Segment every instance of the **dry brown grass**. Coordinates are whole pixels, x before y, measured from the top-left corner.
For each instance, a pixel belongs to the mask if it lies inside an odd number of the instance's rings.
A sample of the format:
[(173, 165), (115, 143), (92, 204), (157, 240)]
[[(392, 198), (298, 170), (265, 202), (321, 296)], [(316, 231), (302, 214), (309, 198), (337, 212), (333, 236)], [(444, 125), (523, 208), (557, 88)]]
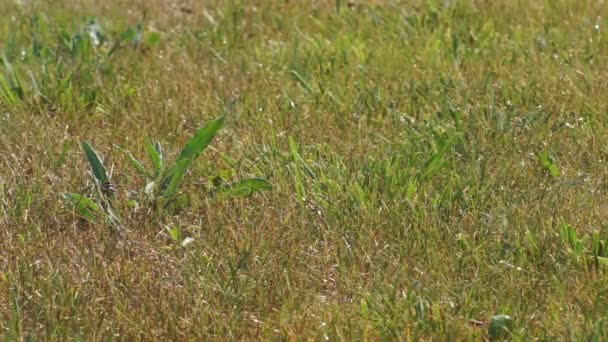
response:
[[(595, 264), (590, 240), (594, 231), (605, 240), (607, 135), (605, 113), (608, 108), (606, 10), (600, 2), (584, 1), (529, 3), (509, 1), (453, 1), (450, 8), (426, 6), (424, 2), (359, 2), (336, 13), (334, 1), (174, 2), (138, 1), (29, 3), (20, 7), (4, 1), (0, 13), (10, 13), (0, 24), (0, 44), (29, 87), (29, 72), (41, 79), (41, 65), (47, 64), (50, 79), (41, 88), (48, 102), (28, 92), (19, 104), (0, 103), (0, 327), (5, 339), (279, 340), (353, 340), (484, 339), (491, 316), (501, 313), (514, 317), (513, 339), (605, 339), (605, 266)], [(143, 158), (143, 136), (157, 137), (172, 157), (199, 126), (220, 114), (226, 102), (238, 96), (237, 108), (220, 134), (187, 176), (183, 189), (190, 203), (176, 214), (130, 209), (125, 202), (142, 191), (143, 183), (130, 168), (120, 148)], [(40, 15), (40, 40), (46, 48), (55, 49), (61, 29), (73, 35), (89, 17), (96, 17), (110, 40), (146, 14), (144, 39), (158, 32), (160, 43), (121, 49), (105, 64), (95, 69), (95, 52), (77, 61), (60, 48), (57, 61), (31, 56), (31, 16)], [(90, 224), (77, 217), (59, 198), (63, 192), (79, 192), (90, 183), (84, 158), (78, 146), (81, 140), (90, 140), (103, 157), (118, 188), (118, 208), (131, 232), (119, 235), (102, 223)], [(262, 176), (273, 180), (274, 190), (247, 198), (218, 201), (208, 197), (208, 177), (230, 169), (236, 178)], [(420, 176), (445, 137), (456, 136), (435, 176)], [(585, 243), (585, 252), (579, 256), (559, 233), (563, 223), (572, 225)], [(165, 227), (176, 227), (196, 241), (182, 249), (167, 236)], [(537, 153), (549, 153), (562, 172), (553, 178), (539, 165)], [(287, 137), (292, 137), (315, 177), (307, 176), (304, 166), (290, 154)], [(60, 70), (76, 71), (71, 90), (60, 86)], [(27, 51), (25, 60), (11, 54), (10, 46)], [(306, 191), (306, 200), (300, 199), (295, 190), (299, 182)], [(449, 111), (450, 104), (462, 118), (458, 122)], [(417, 188), (409, 198), (406, 190), (415, 181)], [(91, 90), (97, 95), (92, 102), (83, 100)], [(224, 155), (239, 161), (230, 166)]]

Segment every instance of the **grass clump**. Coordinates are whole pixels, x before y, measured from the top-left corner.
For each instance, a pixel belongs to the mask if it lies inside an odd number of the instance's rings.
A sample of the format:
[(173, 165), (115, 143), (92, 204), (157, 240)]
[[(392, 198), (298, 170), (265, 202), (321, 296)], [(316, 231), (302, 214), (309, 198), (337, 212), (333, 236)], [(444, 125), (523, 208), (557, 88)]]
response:
[[(151, 210), (164, 209), (174, 211), (184, 204), (184, 198), (180, 197), (178, 192), (184, 176), (195, 160), (211, 142), (224, 124), (225, 115), (210, 122), (196, 131), (193, 137), (186, 143), (173, 163), (165, 165), (165, 158), (160, 142), (156, 141), (152, 142), (147, 136), (144, 141), (146, 151), (150, 159), (153, 168), (150, 172), (146, 170), (142, 163), (128, 151), (126, 155), (131, 166), (146, 179), (146, 184), (140, 196), (141, 202), (147, 205)], [(101, 158), (90, 144), (84, 140), (81, 144), (83, 152), (88, 162), (96, 191), (96, 200), (79, 194), (67, 193), (62, 196), (70, 204), (78, 215), (92, 222), (96, 221), (98, 214), (104, 215), (106, 223), (117, 229), (124, 229), (121, 220), (113, 208), (116, 191), (115, 185), (111, 182), (106, 169)], [(273, 184), (262, 178), (251, 178), (238, 181), (232, 184), (224, 184), (220, 178), (215, 184), (215, 191), (223, 195), (248, 196), (258, 191), (271, 189)], [(139, 202), (132, 198), (127, 204), (131, 207), (139, 207)], [(175, 234), (170, 234), (174, 239), (181, 241)]]

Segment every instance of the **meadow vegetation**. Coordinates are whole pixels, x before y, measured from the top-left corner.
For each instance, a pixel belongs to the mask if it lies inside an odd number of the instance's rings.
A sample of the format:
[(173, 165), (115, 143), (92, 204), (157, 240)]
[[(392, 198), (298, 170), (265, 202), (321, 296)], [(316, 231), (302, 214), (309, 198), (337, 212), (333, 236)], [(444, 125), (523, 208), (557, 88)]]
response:
[[(218, 340), (418, 340), (423, 339), (608, 340), (608, 8), (603, 0), (512, 1), (508, 0), (320, 1), (32, 1), (0, 1), (0, 335), (6, 340)], [(205, 129), (221, 121), (210, 136)]]

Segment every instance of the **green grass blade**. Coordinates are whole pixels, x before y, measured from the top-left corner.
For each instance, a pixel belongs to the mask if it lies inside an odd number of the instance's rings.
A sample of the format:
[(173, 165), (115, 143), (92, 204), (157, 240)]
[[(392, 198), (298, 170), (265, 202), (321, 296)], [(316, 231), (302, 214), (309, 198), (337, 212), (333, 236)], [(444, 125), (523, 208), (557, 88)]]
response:
[(575, 229), (570, 226), (568, 226), (568, 238), (570, 243), (573, 249), (576, 245), (577, 240), (578, 242), (577, 234), (575, 230)]
[(226, 116), (223, 116), (210, 122), (202, 128), (196, 131), (195, 135), (188, 141), (173, 164), (167, 169), (162, 178), (160, 189), (164, 198), (169, 199), (173, 196), (181, 184), (182, 178), (193, 161), (209, 144), (222, 127)]
[(106, 169), (101, 159), (98, 154), (88, 142), (84, 141), (81, 144), (84, 153), (90, 166), (92, 172), (96, 179), (102, 184), (109, 181)]
[(271, 182), (265, 179), (261, 178), (248, 178), (233, 183), (229, 186), (225, 188), (220, 189), (219, 192), (224, 197), (230, 196), (239, 197), (247, 197), (251, 195), (256, 192), (263, 191), (271, 190), (273, 186)]
[(298, 147), (294, 139), (290, 136), (288, 138), (288, 143), (291, 155), (296, 162), (299, 162), (304, 170), (311, 178), (316, 179), (316, 175), (312, 169), (310, 167), (304, 160), (298, 152)]
[(152, 179), (153, 177), (145, 168), (141, 162), (133, 156), (130, 152), (126, 151), (125, 150), (125, 154), (130, 165), (135, 169), (143, 176), (147, 178)]
[(0, 75), (0, 99), (7, 105), (14, 105), (17, 101), (17, 99), (14, 94), (9, 83), (3, 75)]
[(161, 187), (162, 191), (162, 197), (168, 200), (168, 199), (172, 198), (181, 184), (182, 179), (187, 170), (190, 165), (190, 160), (184, 159), (177, 162), (170, 167), (167, 172), (165, 176)]
[(145, 148), (148, 155), (152, 163), (154, 171), (154, 177), (158, 176), (161, 173), (163, 165), (162, 157), (158, 150), (156, 148), (154, 143), (147, 137), (145, 137), (144, 142)]
[(297, 82), (310, 94), (312, 94), (312, 89), (303, 77), (295, 70), (291, 70), (290, 73)]
[(177, 162), (184, 160), (192, 160), (206, 148), (212, 140), (222, 127), (226, 116), (222, 116), (208, 123), (202, 128), (197, 130), (193, 137), (188, 141), (180, 153), (176, 161)]
[(421, 179), (426, 179), (431, 177), (436, 174), (439, 170), (443, 163), (443, 158), (447, 151), (455, 140), (455, 135), (449, 138), (444, 140), (438, 152), (432, 155), (430, 159), (426, 162), (422, 169), (421, 175)]
[(10, 78), (9, 79), (9, 83), (13, 94), (17, 96), (22, 101), (24, 97), (24, 89), (21, 81), (19, 76), (15, 70), (5, 54), (2, 55), (3, 64), (5, 68), (6, 72)]

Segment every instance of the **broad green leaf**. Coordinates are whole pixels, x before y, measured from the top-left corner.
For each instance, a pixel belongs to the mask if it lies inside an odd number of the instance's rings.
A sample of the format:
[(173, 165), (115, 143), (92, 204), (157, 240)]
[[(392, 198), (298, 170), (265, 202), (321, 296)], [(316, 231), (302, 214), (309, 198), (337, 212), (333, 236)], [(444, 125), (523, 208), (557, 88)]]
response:
[[(154, 168), (154, 176), (149, 178), (155, 179), (162, 173), (160, 181), (160, 195), (167, 201), (171, 200), (181, 184), (183, 177), (194, 160), (210, 143), (221, 128), (224, 122), (225, 116), (223, 116), (210, 122), (202, 128), (197, 130), (193, 137), (187, 142), (178, 156), (175, 162), (163, 171), (163, 154), (161, 145), (158, 141), (152, 142), (147, 136), (145, 139), (145, 148)], [(141, 163), (130, 154), (127, 154), (129, 161), (137, 171), (147, 176), (150, 176)], [(155, 186), (155, 182), (150, 182), (146, 187), (146, 193), (151, 192)]]
[(151, 141), (148, 137), (144, 137), (144, 143), (146, 151), (152, 163), (154, 171), (154, 175), (155, 177), (159, 175), (162, 169), (163, 163), (161, 155), (157, 149), (155, 148), (156, 144)]
[(108, 182), (109, 179), (107, 175), (106, 169), (101, 159), (97, 153), (89, 143), (84, 140), (81, 144), (86, 157), (89, 163), (92, 172), (96, 179), (102, 184)]
[(574, 248), (578, 240), (576, 231), (575, 230), (575, 229), (570, 226), (569, 225), (567, 229), (569, 241), (572, 247)]
[(99, 206), (94, 202), (90, 199), (82, 195), (74, 193), (66, 193), (62, 195), (63, 199), (67, 201), (75, 210), (76, 213), (92, 222), (96, 222), (96, 213), (99, 212)]
[(179, 228), (178, 227), (172, 228), (167, 227), (168, 234), (169, 234), (172, 239), (176, 242), (180, 242), (181, 238), (181, 232)]
[(182, 179), (188, 168), (190, 164), (190, 160), (184, 159), (173, 164), (167, 171), (162, 183), (162, 196), (166, 199), (170, 199), (175, 193), (181, 184)]
[(198, 129), (194, 135), (186, 144), (180, 153), (175, 163), (185, 160), (192, 160), (202, 152), (209, 144), (222, 127), (224, 123), (225, 116), (223, 116), (211, 121), (206, 125), (202, 128)]
[(151, 179), (154, 177), (153, 176), (149, 174), (141, 162), (134, 157), (130, 152), (125, 151), (125, 155), (126, 155), (129, 162), (133, 167), (135, 169), (143, 176)]
[(598, 231), (593, 231), (591, 235), (592, 247), (593, 254), (594, 256), (598, 256), (600, 251), (600, 245), (601, 243), (599, 233)]
[(173, 164), (165, 172), (161, 182), (162, 196), (166, 199), (170, 199), (175, 193), (179, 187), (183, 177), (193, 161), (209, 144), (221, 128), (224, 122), (225, 116), (211, 121), (204, 127), (196, 131), (195, 135), (188, 141)]
[(248, 179), (244, 179), (231, 184), (228, 187), (220, 189), (219, 192), (224, 195), (242, 197), (246, 197), (251, 195), (256, 192), (261, 191), (272, 190), (272, 183), (265, 179), (259, 178), (250, 178)]
[(575, 253), (577, 256), (582, 254), (584, 247), (583, 241), (579, 240), (577, 240), (574, 246)]
[(161, 166), (164, 162), (164, 157), (162, 147), (159, 141), (155, 141), (154, 144), (154, 148), (160, 157), (161, 162)]
[(136, 200), (132, 199), (128, 201), (127, 204), (130, 208), (132, 208), (136, 210), (139, 208), (139, 204)]
[(560, 171), (559, 169), (550, 156), (546, 153), (539, 153), (538, 155), (538, 159), (540, 164), (552, 177), (556, 177), (560, 176)]

